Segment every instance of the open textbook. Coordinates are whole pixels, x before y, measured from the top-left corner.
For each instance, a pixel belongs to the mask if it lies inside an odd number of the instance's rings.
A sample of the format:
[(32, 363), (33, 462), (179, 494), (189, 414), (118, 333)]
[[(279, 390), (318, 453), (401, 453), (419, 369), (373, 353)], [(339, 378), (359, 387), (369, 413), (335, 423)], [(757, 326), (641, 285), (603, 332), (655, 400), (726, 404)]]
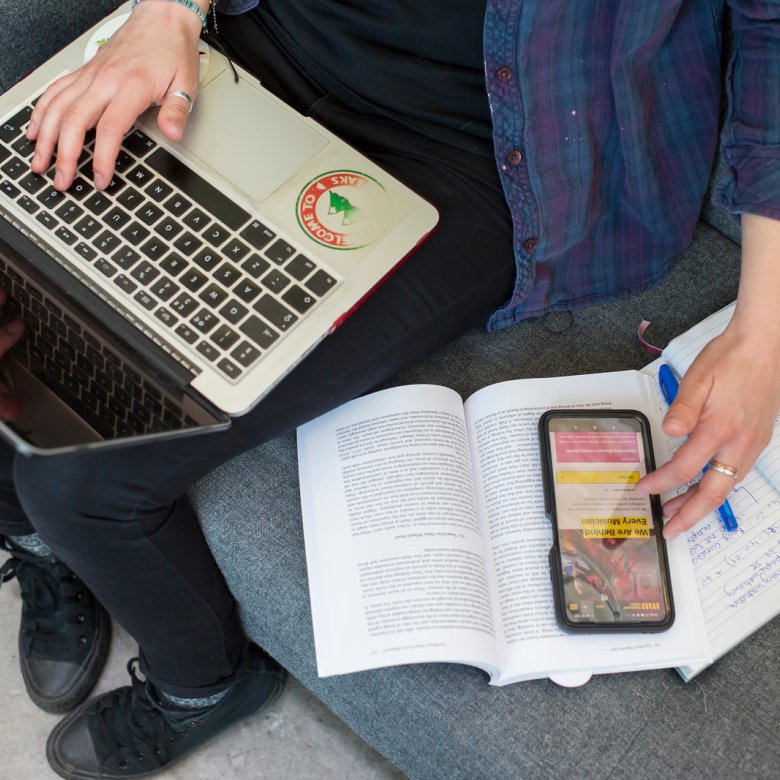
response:
[[(731, 533), (725, 531), (719, 518), (714, 514), (705, 518), (687, 533), (687, 539), (713, 659), (719, 658), (774, 617), (780, 612), (780, 417), (778, 417), (773, 438), (758, 460), (753, 470), (743, 477), (728, 498), (740, 527)], [(645, 370), (656, 374), (660, 361), (667, 361), (682, 376), (703, 347), (724, 329), (733, 312), (733, 305), (712, 315), (668, 345), (661, 358), (648, 366)], [(680, 666), (678, 671), (686, 682), (706, 666), (704, 661)], [(682, 440), (667, 440), (668, 449), (673, 452)]]
[(505, 382), (482, 389), (465, 402), (451, 389), (429, 385), (397, 387), (358, 399), (298, 429), (298, 444), (304, 526), (318, 671), (323, 676), (407, 663), (456, 662), (483, 668), (495, 685), (548, 676), (563, 684), (582, 684), (593, 674), (709, 662), (709, 649), (686, 539), (682, 536), (667, 546), (677, 618), (670, 630), (659, 634), (568, 635), (556, 623), (548, 560), (553, 535), (544, 511), (537, 429), (539, 415), (548, 408), (634, 408), (650, 418), (659, 463), (667, 459), (653, 378), (635, 371), (608, 374)]

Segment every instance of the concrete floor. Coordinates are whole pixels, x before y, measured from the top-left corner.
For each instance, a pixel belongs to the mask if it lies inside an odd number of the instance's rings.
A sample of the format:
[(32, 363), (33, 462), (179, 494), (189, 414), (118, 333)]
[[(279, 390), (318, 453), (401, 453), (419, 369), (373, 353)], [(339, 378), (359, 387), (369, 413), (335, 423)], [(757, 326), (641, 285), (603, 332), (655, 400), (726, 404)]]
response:
[[(284, 693), (271, 709), (241, 723), (158, 777), (167, 780), (337, 780), (404, 780), (404, 775), (369, 747), (295, 680), (291, 679)], [(46, 714), (34, 706), (27, 696), (19, 673), (17, 645), (20, 602), (17, 582), (11, 581), (0, 589), (0, 710), (2, 714), (0, 734), (0, 780), (44, 780), (57, 777), (49, 768), (45, 758), (45, 741), (60, 716)], [(136, 646), (124, 631), (115, 626), (112, 648), (108, 663), (96, 690), (101, 692), (128, 684), (126, 661), (136, 653)]]

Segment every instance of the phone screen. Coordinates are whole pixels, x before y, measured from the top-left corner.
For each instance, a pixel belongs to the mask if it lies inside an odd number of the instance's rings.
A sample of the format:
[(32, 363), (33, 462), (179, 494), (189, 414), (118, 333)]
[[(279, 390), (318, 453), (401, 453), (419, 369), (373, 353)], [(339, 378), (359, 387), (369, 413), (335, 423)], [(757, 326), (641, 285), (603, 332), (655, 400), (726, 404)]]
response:
[(646, 421), (639, 413), (589, 413), (585, 415), (556, 412), (545, 415), (547, 444), (547, 481), (552, 493), (554, 522), (557, 536), (557, 563), (559, 608), (567, 625), (583, 627), (600, 625), (655, 628), (671, 624), (672, 612), (666, 561), (657, 500), (634, 493), (633, 486), (653, 467)]

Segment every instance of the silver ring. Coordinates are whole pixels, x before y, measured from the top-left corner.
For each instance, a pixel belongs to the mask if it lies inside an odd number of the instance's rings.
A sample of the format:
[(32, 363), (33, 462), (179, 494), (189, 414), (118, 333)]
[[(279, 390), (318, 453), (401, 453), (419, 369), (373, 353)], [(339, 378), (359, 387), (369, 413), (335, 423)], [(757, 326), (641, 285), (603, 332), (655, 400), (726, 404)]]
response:
[(187, 93), (181, 90), (174, 90), (169, 93), (166, 99), (172, 97), (178, 97), (184, 99), (188, 103), (189, 107), (189, 114), (193, 109), (194, 105), (194, 101), (192, 97)]
[(736, 479), (738, 475), (738, 469), (716, 460), (712, 459), (709, 463), (709, 468), (734, 479)]

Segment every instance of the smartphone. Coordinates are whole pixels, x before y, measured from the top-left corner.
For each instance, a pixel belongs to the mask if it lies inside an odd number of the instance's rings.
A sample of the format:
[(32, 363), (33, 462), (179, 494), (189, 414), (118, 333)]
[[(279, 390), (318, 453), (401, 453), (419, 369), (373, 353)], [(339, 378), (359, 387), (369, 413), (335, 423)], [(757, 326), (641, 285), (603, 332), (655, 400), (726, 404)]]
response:
[(553, 525), (553, 544), (549, 555), (558, 623), (568, 631), (660, 631), (669, 628), (675, 620), (659, 497), (636, 495), (632, 487), (654, 467), (648, 419), (636, 410), (553, 410), (542, 415), (539, 426), (546, 512)]

